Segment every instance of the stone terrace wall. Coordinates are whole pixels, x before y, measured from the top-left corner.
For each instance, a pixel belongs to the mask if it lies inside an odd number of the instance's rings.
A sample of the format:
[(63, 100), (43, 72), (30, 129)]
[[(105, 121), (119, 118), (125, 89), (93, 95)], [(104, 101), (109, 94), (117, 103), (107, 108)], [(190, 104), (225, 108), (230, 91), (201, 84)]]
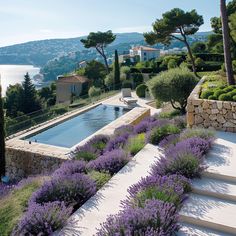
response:
[(197, 85), (190, 95), (188, 99), (187, 110), (187, 122), (189, 127), (213, 128), (213, 129), (231, 132), (236, 132), (236, 102), (219, 101), (203, 99), (200, 99), (199, 96), (201, 90), (201, 86), (205, 79), (204, 80), (204, 76)]

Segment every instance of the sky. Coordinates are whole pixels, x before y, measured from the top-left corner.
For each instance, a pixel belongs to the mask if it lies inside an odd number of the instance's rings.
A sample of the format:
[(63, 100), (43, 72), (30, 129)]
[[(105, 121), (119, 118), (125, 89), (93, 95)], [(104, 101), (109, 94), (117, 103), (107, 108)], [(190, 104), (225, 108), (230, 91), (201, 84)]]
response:
[(199, 14), (203, 15), (205, 23), (200, 29), (200, 31), (211, 31), (210, 20), (211, 17), (220, 15), (219, 6), (219, 0), (128, 0), (6, 0), (0, 0), (0, 27), (1, 31), (0, 40), (0, 46), (3, 46), (35, 40), (55, 38), (68, 38), (86, 35), (90, 32), (103, 31), (111, 30), (115, 33), (130, 32), (146, 32), (151, 30), (151, 26), (155, 19), (160, 18), (163, 13), (173, 8), (177, 7), (187, 11), (188, 10), (196, 9)]

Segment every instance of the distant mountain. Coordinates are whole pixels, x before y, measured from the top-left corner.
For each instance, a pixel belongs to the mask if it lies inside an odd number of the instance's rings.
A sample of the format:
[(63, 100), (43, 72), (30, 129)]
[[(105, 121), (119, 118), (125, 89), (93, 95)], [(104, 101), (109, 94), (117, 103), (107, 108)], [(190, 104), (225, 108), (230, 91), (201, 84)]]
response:
[[(19, 44), (14, 45), (0, 48), (0, 64), (30, 64), (38, 66), (44, 66), (49, 60), (66, 55), (69, 54), (68, 53), (85, 50), (80, 40), (86, 36), (81, 37), (64, 39), (54, 39), (35, 41)], [(119, 44), (132, 42), (133, 43), (143, 40), (143, 35), (139, 33), (125, 33), (123, 34), (117, 34), (116, 40), (112, 44), (113, 46)]]
[[(42, 67), (50, 60), (64, 56), (70, 53), (77, 52), (81, 52), (85, 49), (80, 41), (81, 39), (87, 37), (82, 35), (82, 37), (63, 39), (52, 39), (36, 41), (29, 42), (0, 48), (0, 64), (29, 64)], [(119, 45), (128, 45), (128, 47), (133, 44), (144, 44), (144, 39), (142, 34), (134, 32), (132, 33), (117, 33), (116, 40), (109, 46), (112, 47)], [(191, 37), (197, 38), (200, 37), (207, 37), (211, 32), (201, 32)], [(119, 46), (117, 48), (119, 51)]]

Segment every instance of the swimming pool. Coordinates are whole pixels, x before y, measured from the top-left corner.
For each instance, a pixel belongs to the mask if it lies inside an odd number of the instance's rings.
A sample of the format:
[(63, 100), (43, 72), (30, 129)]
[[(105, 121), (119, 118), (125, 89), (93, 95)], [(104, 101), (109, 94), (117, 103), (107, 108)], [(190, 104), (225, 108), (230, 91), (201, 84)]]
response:
[(57, 146), (63, 147), (70, 148), (77, 144), (81, 141), (89, 136), (118, 118), (130, 110), (123, 107), (111, 106), (101, 104), (64, 122), (50, 128), (37, 134), (25, 138), (29, 141), (35, 142)]

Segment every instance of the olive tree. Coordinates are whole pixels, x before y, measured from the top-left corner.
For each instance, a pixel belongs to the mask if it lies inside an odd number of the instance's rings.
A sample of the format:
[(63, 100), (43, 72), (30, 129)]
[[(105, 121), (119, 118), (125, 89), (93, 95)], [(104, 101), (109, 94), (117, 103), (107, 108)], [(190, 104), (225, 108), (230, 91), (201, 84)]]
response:
[(186, 69), (182, 69), (176, 68), (161, 73), (151, 79), (148, 84), (150, 90), (155, 99), (162, 102), (170, 102), (173, 108), (179, 110), (183, 114), (186, 112), (185, 109), (187, 105), (187, 99), (193, 89), (197, 83), (198, 80), (197, 80), (196, 76)]

